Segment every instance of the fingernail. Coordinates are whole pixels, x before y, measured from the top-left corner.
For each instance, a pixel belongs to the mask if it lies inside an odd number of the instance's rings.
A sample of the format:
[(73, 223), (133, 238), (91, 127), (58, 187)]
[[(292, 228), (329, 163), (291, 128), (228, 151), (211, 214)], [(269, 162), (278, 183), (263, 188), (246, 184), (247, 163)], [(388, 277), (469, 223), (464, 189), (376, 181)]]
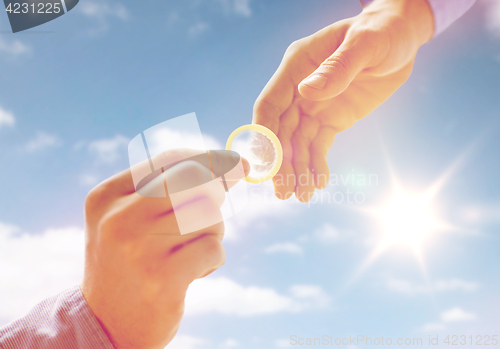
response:
[(313, 74), (301, 82), (301, 84), (304, 84), (308, 86), (316, 89), (321, 90), (325, 87), (328, 81), (327, 77), (323, 75), (319, 74)]

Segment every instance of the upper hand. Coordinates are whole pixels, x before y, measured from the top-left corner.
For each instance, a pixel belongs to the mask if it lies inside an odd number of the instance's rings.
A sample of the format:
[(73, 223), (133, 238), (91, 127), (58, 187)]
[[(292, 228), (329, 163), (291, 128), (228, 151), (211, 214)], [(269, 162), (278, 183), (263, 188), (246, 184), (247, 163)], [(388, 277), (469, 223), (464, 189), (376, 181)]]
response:
[(433, 19), (431, 10), (426, 0), (376, 0), (355, 17), (340, 21), (290, 45), (278, 69), (261, 93), (254, 106), (254, 122), (265, 126), (275, 132), (282, 143), (284, 154), (283, 165), (273, 180), (277, 198), (288, 199), (294, 192), (300, 201), (305, 202), (310, 200), (316, 188), (321, 189), (327, 186), (329, 175), (327, 154), (334, 141), (336, 134), (350, 127), (358, 120), (366, 116), (387, 99), (407, 80), (411, 73), (415, 56), (419, 47), (431, 38), (433, 31)]

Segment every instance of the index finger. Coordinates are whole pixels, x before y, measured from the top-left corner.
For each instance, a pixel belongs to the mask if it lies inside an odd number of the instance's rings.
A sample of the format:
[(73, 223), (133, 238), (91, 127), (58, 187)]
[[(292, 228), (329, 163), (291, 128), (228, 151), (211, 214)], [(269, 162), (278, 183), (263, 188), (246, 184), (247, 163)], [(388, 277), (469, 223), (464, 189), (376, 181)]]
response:
[(175, 149), (159, 153), (159, 154), (149, 159), (140, 162), (117, 174), (109, 178), (99, 185), (105, 187), (112, 196), (122, 196), (134, 193), (138, 187), (142, 187), (149, 182), (161, 174), (162, 167), (170, 164), (177, 163), (183, 160), (203, 153), (204, 152), (196, 149)]
[[(160, 153), (152, 158), (141, 162), (114, 176), (103, 182), (101, 185), (106, 187), (109, 193), (107, 196), (123, 196), (128, 195), (140, 190), (157, 177), (161, 175), (163, 171), (167, 170), (182, 162), (191, 160), (199, 163), (208, 169), (207, 175), (199, 179), (195, 182), (188, 180), (169, 185), (169, 192), (176, 192), (202, 184), (206, 182), (224, 175), (228, 184), (228, 189), (234, 185), (248, 174), (250, 166), (246, 160), (240, 157), (237, 153), (229, 151), (202, 151), (194, 149), (174, 149)], [(159, 190), (154, 196), (165, 196), (165, 190)], [(148, 192), (153, 193), (150, 189)]]

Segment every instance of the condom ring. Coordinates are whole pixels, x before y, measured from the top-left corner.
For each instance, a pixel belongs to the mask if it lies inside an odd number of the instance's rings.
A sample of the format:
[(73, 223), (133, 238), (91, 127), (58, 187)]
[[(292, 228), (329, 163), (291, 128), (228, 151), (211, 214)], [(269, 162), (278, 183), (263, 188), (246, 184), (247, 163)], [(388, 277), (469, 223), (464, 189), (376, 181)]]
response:
[[(226, 149), (238, 152), (243, 157), (249, 161), (251, 168), (249, 175), (244, 179), (251, 183), (262, 183), (274, 177), (280, 168), (283, 160), (283, 152), (281, 144), (276, 135), (270, 130), (262, 125), (254, 124), (242, 126), (233, 131), (227, 140)], [(254, 132), (249, 142), (244, 143), (236, 141), (237, 137), (244, 132)], [(272, 162), (270, 158), (271, 152), (275, 153), (272, 159)]]

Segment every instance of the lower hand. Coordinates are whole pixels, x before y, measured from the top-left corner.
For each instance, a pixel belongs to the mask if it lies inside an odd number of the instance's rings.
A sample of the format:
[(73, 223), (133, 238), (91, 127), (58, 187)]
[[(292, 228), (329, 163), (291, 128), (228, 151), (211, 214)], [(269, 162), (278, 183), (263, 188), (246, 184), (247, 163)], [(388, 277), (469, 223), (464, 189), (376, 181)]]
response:
[[(189, 234), (181, 235), (173, 212), (174, 208), (170, 197), (146, 197), (138, 194), (133, 182), (131, 170), (127, 170), (100, 184), (89, 193), (85, 203), (86, 239), (86, 256), (84, 280), (81, 286), (84, 297), (101, 324), (115, 348), (163, 349), (172, 339), (178, 329), (184, 309), (184, 299), (189, 284), (194, 280), (205, 276), (220, 267), (225, 262), (225, 252), (221, 243), (224, 230), (220, 209), (225, 197), (225, 189), (221, 182), (208, 191), (193, 185), (189, 192), (192, 197), (182, 204), (180, 209), (194, 220), (205, 220), (214, 221), (214, 216), (219, 223)], [(184, 161), (166, 170), (137, 191), (143, 193), (164, 187), (164, 183), (181, 178), (185, 188), (188, 180), (199, 182), (219, 172), (214, 168), (235, 160), (231, 152), (210, 152), (213, 169), (194, 161)], [(187, 158), (200, 153), (190, 150), (178, 150), (162, 154), (152, 162), (174, 163), (177, 158)], [(237, 158), (240, 177), (226, 173), (225, 178), (232, 178), (227, 184), (229, 188), (250, 171), (246, 160)], [(144, 168), (132, 168), (139, 171), (149, 169), (150, 163), (136, 165)]]

